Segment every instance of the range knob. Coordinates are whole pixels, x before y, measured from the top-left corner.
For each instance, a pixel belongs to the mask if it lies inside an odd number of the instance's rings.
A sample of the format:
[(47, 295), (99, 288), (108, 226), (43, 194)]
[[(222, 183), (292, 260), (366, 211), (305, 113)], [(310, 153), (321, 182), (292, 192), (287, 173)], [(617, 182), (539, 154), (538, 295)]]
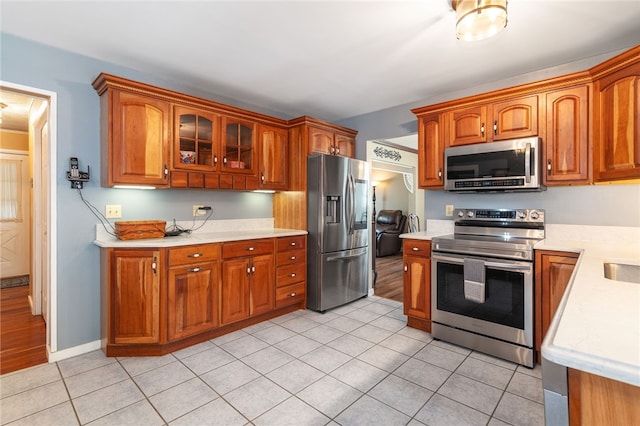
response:
[(471, 210), (467, 212), (467, 216), (470, 218), (473, 218), (474, 216), (474, 212)]
[(530, 215), (531, 219), (536, 220), (539, 218), (539, 213), (536, 211), (532, 211)]
[(517, 217), (520, 219), (525, 219), (527, 215), (526, 211), (518, 211), (517, 213)]
[(465, 216), (464, 212), (463, 210), (459, 210), (457, 214), (457, 216), (461, 218)]

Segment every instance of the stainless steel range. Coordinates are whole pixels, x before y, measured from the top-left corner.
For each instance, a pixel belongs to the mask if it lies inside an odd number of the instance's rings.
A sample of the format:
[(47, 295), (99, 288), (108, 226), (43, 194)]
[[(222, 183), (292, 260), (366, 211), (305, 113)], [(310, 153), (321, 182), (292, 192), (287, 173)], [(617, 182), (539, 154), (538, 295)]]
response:
[(533, 246), (544, 237), (544, 210), (511, 209), (455, 209), (454, 214), (454, 234), (432, 238), (432, 334), (435, 338), (464, 346), (533, 368), (533, 261), (534, 257)]

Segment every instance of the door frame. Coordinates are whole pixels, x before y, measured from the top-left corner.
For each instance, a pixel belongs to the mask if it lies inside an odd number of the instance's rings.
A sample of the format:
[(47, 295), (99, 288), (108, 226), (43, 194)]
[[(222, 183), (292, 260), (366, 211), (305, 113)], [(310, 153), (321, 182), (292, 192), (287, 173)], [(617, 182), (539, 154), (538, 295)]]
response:
[[(47, 176), (41, 176), (40, 182), (33, 182), (32, 212), (37, 210), (36, 205), (42, 207), (43, 197), (48, 195), (49, 205), (47, 210), (42, 212), (41, 217), (33, 220), (42, 220), (47, 222), (48, 235), (32, 235), (33, 247), (41, 246), (44, 240), (49, 249), (49, 254), (43, 260), (44, 266), (32, 252), (31, 259), (31, 270), (45, 271), (48, 276), (43, 281), (48, 284), (47, 292), (48, 296), (48, 302), (44, 309), (48, 312), (46, 327), (46, 335), (47, 357), (50, 361), (52, 353), (57, 351), (57, 211), (57, 189), (56, 185), (57, 165), (57, 93), (50, 91), (0, 80), (0, 89), (18, 93), (43, 100), (47, 110), (42, 112), (38, 111), (38, 116), (46, 115), (48, 126), (48, 149), (42, 150), (39, 137), (34, 139), (33, 151), (30, 156), (32, 171), (38, 166), (33, 158), (38, 157), (49, 163), (49, 172)], [(35, 124), (30, 114), (30, 127)]]

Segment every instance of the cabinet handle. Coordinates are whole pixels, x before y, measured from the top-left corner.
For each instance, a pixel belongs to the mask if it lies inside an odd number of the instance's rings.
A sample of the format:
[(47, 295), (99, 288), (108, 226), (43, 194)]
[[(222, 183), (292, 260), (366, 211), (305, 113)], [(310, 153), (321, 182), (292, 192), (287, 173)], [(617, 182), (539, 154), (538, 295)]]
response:
[(256, 266), (252, 266), (251, 269), (251, 273), (255, 273), (256, 268), (254, 267)]
[(191, 254), (188, 254), (187, 257), (190, 258), (198, 258), (202, 256), (204, 254), (202, 253), (195, 253)]
[(157, 274), (157, 257), (154, 256), (151, 266), (152, 270), (154, 274)]
[(227, 160), (226, 156), (224, 157), (223, 158), (223, 164), (226, 165), (227, 164)]
[(255, 249), (255, 247), (248, 247), (247, 250), (250, 251), (254, 251)]
[(251, 273), (251, 268), (249, 267), (247, 267), (247, 275), (250, 275)]
[(261, 173), (261, 182), (264, 183), (265, 181), (265, 177), (263, 173)]
[(296, 295), (296, 293), (294, 292), (289, 295), (291, 297), (295, 297)]
[(201, 269), (198, 267), (194, 268), (187, 269), (188, 272), (199, 272)]
[(547, 174), (550, 176), (552, 173), (552, 160), (550, 159), (548, 159), (547, 164)]
[(442, 180), (442, 176), (443, 174), (442, 169), (439, 169), (438, 174), (438, 179), (441, 180)]
[(339, 148), (335, 148), (336, 155), (337, 154), (341, 153), (340, 152), (340, 148), (338, 147)]
[(218, 161), (218, 159), (217, 155), (214, 155), (213, 164), (216, 165), (217, 165)]
[(165, 163), (164, 168), (164, 174), (163, 178), (166, 179), (167, 179), (169, 172), (167, 165)]
[(290, 260), (295, 260), (296, 258), (296, 256), (292, 256), (291, 255)]
[(421, 251), (422, 249), (418, 247), (412, 247), (412, 251)]
[(408, 272), (408, 266), (409, 265), (405, 264), (403, 270), (404, 268), (404, 272)]
[(484, 137), (485, 135), (485, 123), (483, 123), (485, 122), (481, 123), (481, 136)]
[(292, 246), (296, 246), (296, 242), (291, 242), (290, 245)]
[(496, 135), (498, 134), (498, 126), (497, 128), (498, 121), (496, 121), (498, 120), (494, 121), (494, 127), (493, 125), (494, 135)]
[(291, 275), (290, 273), (290, 277), (292, 277), (292, 278), (296, 276), (296, 273), (292, 273)]
[(330, 154), (335, 154), (335, 149), (332, 145), (330, 148)]

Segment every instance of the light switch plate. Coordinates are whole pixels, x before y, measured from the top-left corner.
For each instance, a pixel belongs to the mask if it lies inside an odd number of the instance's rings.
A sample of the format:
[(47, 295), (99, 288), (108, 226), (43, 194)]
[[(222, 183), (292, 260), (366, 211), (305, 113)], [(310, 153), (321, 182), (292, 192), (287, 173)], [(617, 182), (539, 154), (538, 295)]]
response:
[(446, 205), (445, 211), (445, 215), (448, 217), (453, 216), (454, 209), (454, 205)]

